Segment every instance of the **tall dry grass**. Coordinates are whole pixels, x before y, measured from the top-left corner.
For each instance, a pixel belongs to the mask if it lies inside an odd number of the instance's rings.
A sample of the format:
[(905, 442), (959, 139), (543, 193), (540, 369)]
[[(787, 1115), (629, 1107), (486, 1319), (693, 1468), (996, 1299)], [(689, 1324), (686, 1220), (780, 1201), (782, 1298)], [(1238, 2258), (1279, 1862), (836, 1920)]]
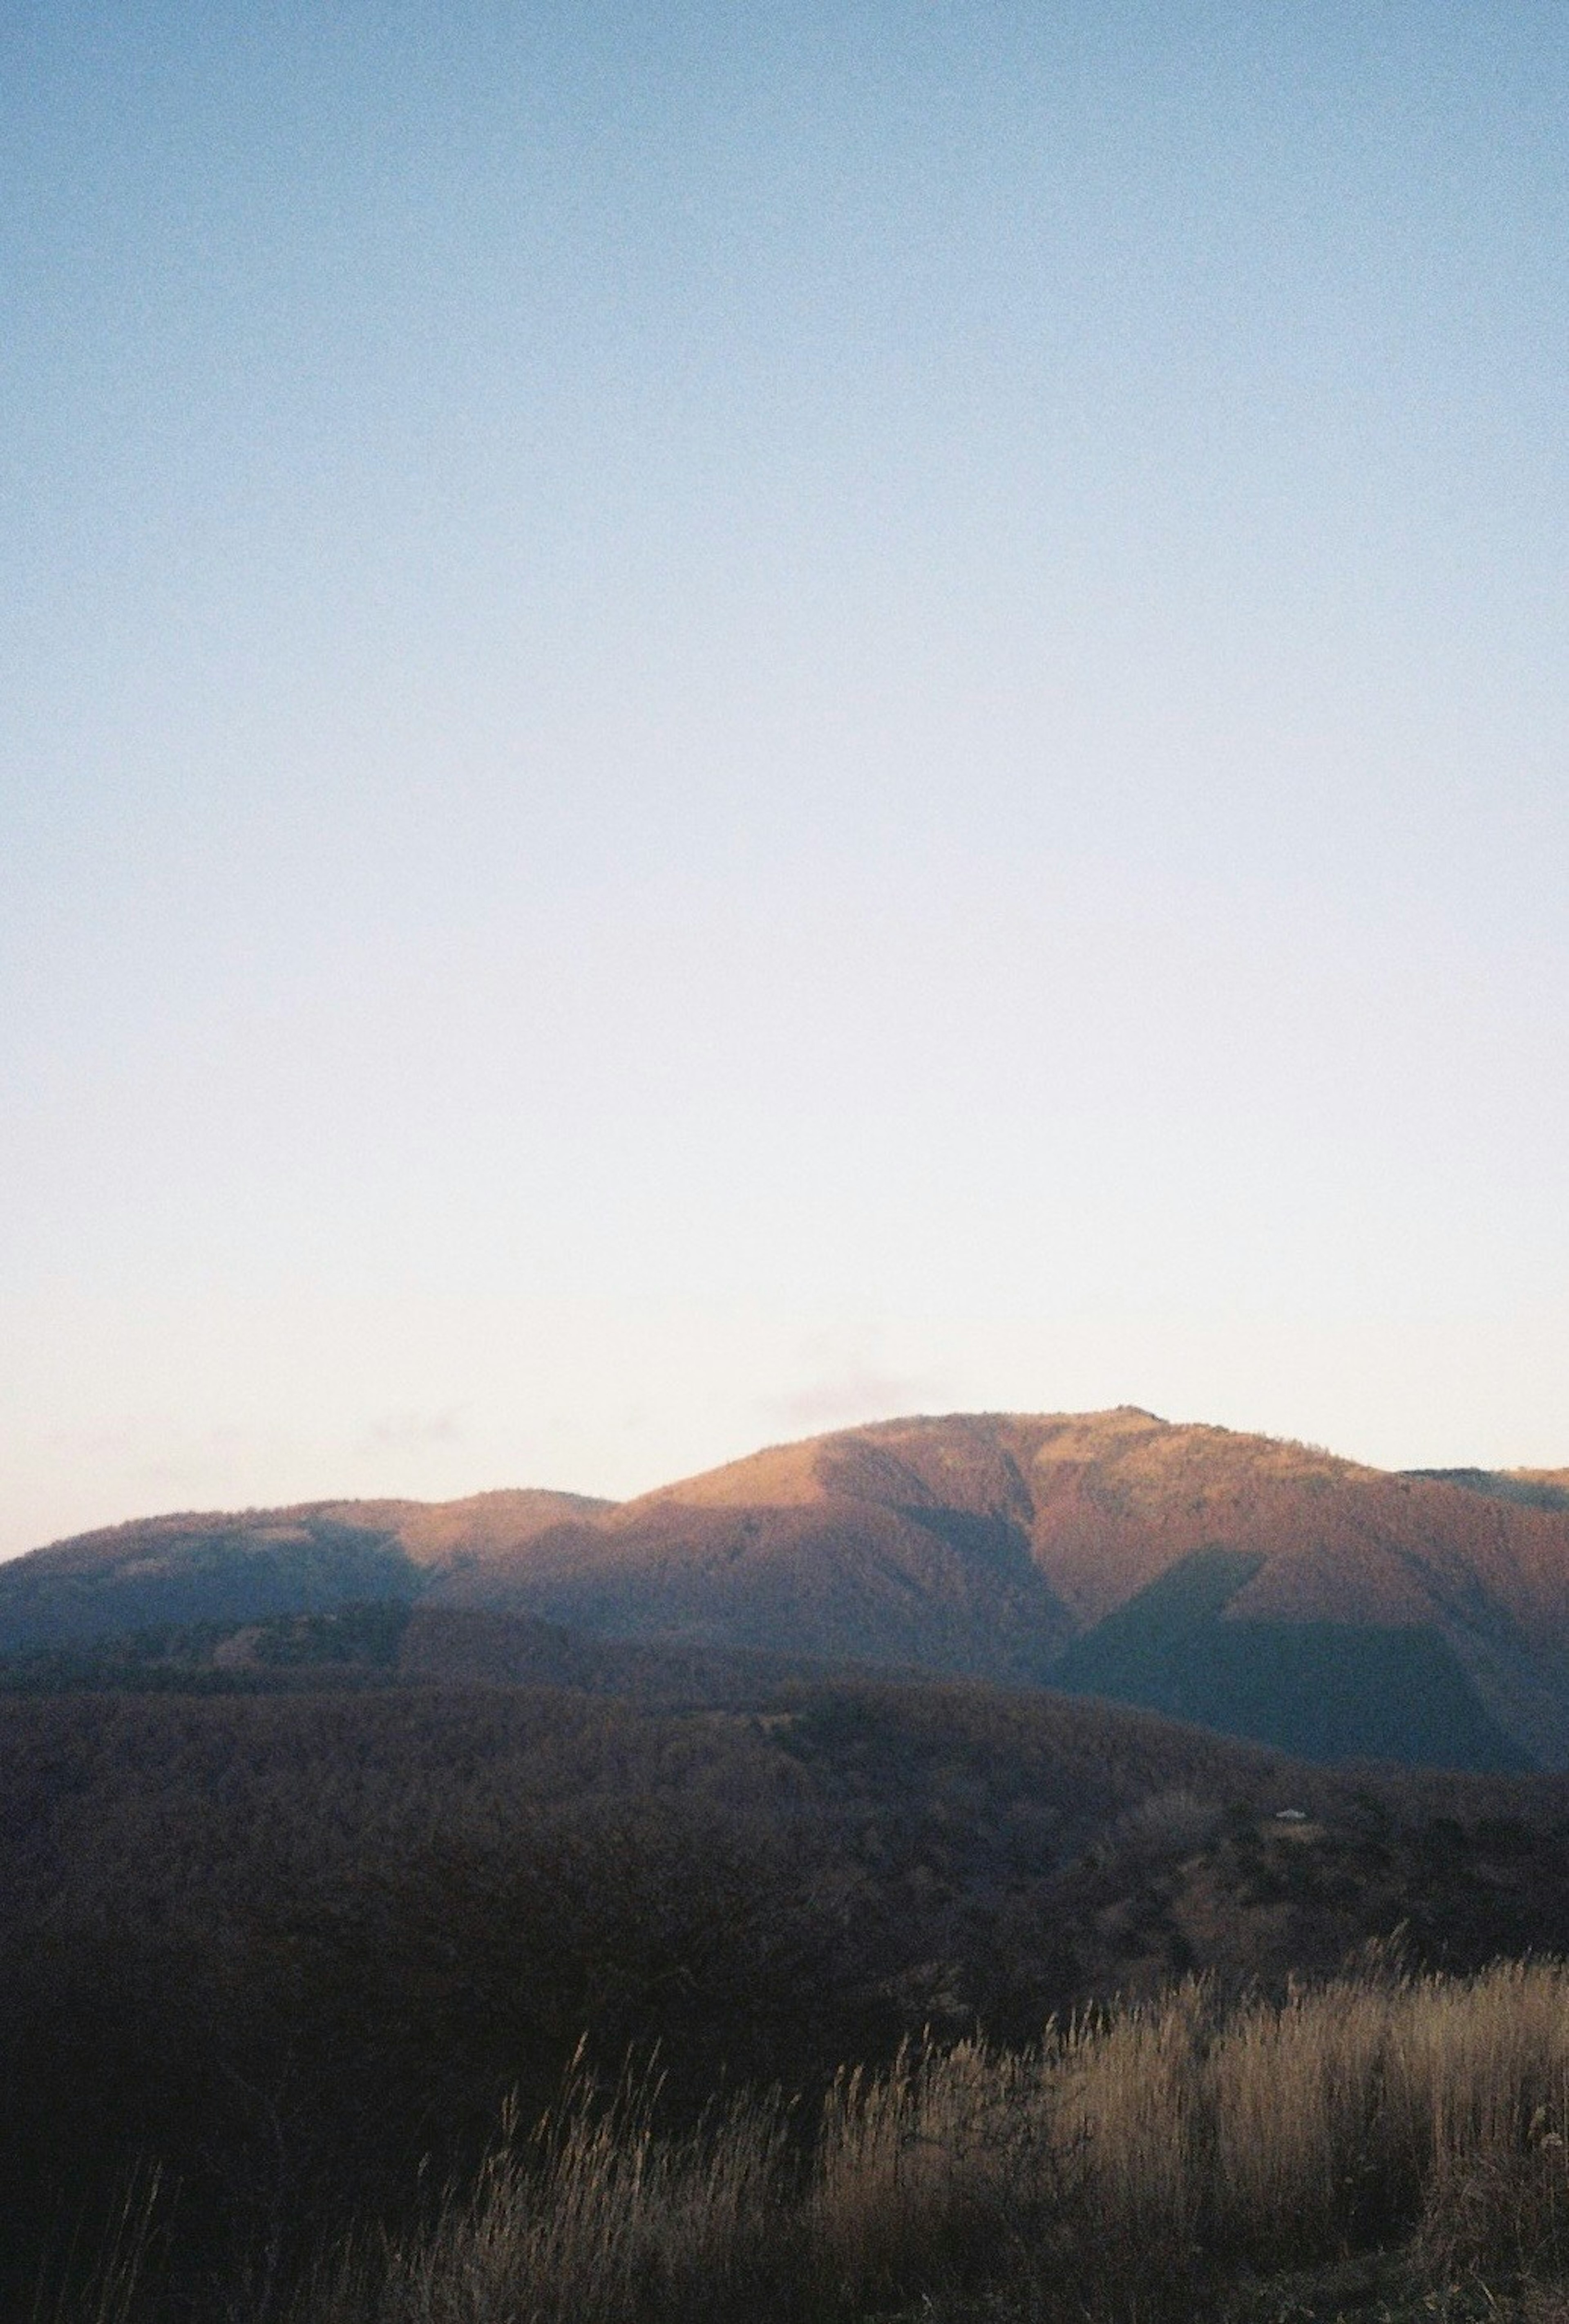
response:
[(604, 2099), (574, 2068), (560, 2107), (524, 2143), (502, 2142), (469, 2192), (449, 2194), (427, 2236), (411, 2241), (352, 2244), (307, 2293), (299, 2313), (316, 2324), (630, 2324), (635, 2318), (688, 2318), (695, 2324), (769, 2313), (778, 2285), (798, 2273), (793, 2200), (792, 2108), (778, 2097), (741, 2098), (683, 2137), (659, 2136), (653, 2126), (657, 2078), (628, 2078)]
[(887, 2070), (854, 2070), (840, 2075), (826, 2100), (812, 2160), (797, 2201), (803, 2271), (815, 2309), (852, 2313), (946, 2283), (973, 2282), (999, 2273), (999, 2254), (1025, 2247), (1055, 2171), (1049, 2109), (1043, 2106), (1041, 2055), (995, 2051), (977, 2042), (941, 2050), (905, 2045)]
[(903, 2051), (890, 2068), (841, 2075), (812, 2130), (781, 2099), (743, 2099), (684, 2137), (658, 2134), (651, 2089), (625, 2087), (602, 2101), (581, 2083), (532, 2141), (501, 2150), (470, 2195), (451, 2201), (423, 2239), (351, 2255), (308, 2298), (301, 2324), (724, 2324), (859, 2316), (990, 2286), (1039, 2319), (1191, 2317), (1227, 2273), (1312, 2265), (1356, 2249), (1404, 2242), (1429, 2282), (1490, 2275), (1503, 2285), (1569, 2273), (1569, 1968), (1509, 1962), (1463, 1981), (1368, 1968), (1320, 1986), (1223, 2009), (1203, 1983), (1051, 2031), (1035, 2050), (1008, 2053), (977, 2043)]
[(161, 2172), (154, 2166), (131, 2169), (112, 2201), (106, 2221), (91, 2236), (81, 2222), (60, 2262), (51, 2285), (42, 2275), (33, 2296), (29, 2324), (131, 2324), (145, 2305), (153, 2272), (150, 2264), (157, 2231), (161, 2195)]

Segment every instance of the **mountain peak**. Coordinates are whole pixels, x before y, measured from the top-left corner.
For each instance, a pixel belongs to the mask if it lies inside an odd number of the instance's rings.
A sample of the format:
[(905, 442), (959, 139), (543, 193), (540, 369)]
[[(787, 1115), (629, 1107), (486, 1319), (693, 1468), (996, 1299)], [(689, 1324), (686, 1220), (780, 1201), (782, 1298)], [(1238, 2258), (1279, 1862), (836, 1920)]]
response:
[(1563, 1471), (1385, 1473), (1301, 1443), (1161, 1417), (1127, 1404), (1093, 1413), (908, 1415), (776, 1445), (619, 1504), (538, 1489), (486, 1492), (441, 1505), (389, 1500), (151, 1519), (80, 1537), (0, 1566), (0, 1648), (66, 1642), (164, 1623), (256, 1618), (391, 1599), (527, 1616), (600, 1637), (865, 1662), (1046, 1683), (1070, 1677), (1275, 1740), (1285, 1702), (1298, 1701), (1300, 1730), (1334, 1745), (1323, 1708), (1354, 1665), (1394, 1702), (1344, 1712), (1354, 1748), (1430, 1754), (1445, 1719), (1476, 1764), (1493, 1731), (1544, 1763), (1569, 1766), (1569, 1480)]

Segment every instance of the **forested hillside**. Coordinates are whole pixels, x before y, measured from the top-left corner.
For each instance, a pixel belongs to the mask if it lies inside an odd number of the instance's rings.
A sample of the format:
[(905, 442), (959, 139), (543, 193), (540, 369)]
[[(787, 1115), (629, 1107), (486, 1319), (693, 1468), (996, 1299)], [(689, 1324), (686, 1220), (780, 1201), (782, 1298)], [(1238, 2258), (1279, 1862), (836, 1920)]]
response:
[[(149, 1519), (43, 1550), (0, 1567), (0, 1653), (67, 1655), (131, 1634), (228, 1627), (215, 1669), (280, 1660), (272, 1645), (245, 1645), (246, 1627), (335, 1615), (370, 1602), (418, 1609), (392, 1663), (402, 1675), (574, 1678), (552, 1670), (542, 1631), (485, 1631), (481, 1615), (555, 1627), (582, 1655), (638, 1646), (699, 1658), (772, 1656), (800, 1668), (852, 1664), (1098, 1692), (1325, 1761), (1373, 1757), (1482, 1770), (1569, 1766), (1569, 1494), (1555, 1472), (1381, 1473), (1308, 1447), (1121, 1411), (1078, 1416), (966, 1416), (890, 1422), (784, 1446), (621, 1505), (534, 1491), (489, 1493), (453, 1504), (341, 1503), (251, 1514)], [(136, 1648), (149, 1683), (160, 1656)], [(437, 1611), (468, 1620), (432, 1628)]]
[(1412, 1960), (1460, 1969), (1562, 1942), (1569, 1923), (1569, 1788), (1560, 1779), (1334, 1774), (1113, 1707), (983, 1687), (812, 1684), (755, 1677), (684, 1711), (564, 1688), (286, 1692), (230, 1698), (81, 1693), (0, 1702), (0, 2171), (19, 2285), (46, 2240), (114, 2191), (135, 2157), (159, 2158), (178, 2194), (179, 2264), (205, 2280), (246, 2250), (292, 2261), (346, 2218), (410, 2218), (433, 2179), (474, 2163), (511, 2097), (526, 2120), (551, 2100), (583, 2036), (596, 2073), (658, 2050), (664, 2118), (688, 2122), (721, 2089), (774, 2083), (820, 2090), (843, 2060), (885, 2061), (910, 2036), (1032, 2041), (1050, 2015), (1205, 1970), (1231, 1990), (1331, 1969), (1352, 1949), (1401, 1930)]

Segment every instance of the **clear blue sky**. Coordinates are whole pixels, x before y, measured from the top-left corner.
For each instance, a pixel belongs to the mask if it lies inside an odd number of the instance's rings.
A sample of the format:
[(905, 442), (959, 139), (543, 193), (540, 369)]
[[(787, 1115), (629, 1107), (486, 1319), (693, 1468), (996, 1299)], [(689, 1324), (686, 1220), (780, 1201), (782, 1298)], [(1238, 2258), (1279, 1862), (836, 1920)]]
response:
[(1569, 1462), (1569, 13), (1556, 0), (832, 5), (8, 5), (0, 41), (0, 1550), (153, 1508), (538, 1482), (624, 1493), (784, 1435), (896, 1410), (1142, 1405), (1322, 1441), (1376, 1462)]

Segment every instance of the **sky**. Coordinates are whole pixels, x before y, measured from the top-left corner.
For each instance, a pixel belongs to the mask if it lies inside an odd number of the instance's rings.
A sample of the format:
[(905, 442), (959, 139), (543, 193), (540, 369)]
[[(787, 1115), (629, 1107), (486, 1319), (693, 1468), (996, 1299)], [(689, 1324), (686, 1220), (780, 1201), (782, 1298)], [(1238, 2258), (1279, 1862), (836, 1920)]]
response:
[(779, 1439), (910, 1410), (1146, 1408), (1307, 1439), (1382, 1465), (1569, 1463), (1569, 21), (1558, 0), (578, 0), (0, 2), (0, 1554), (151, 1511), (536, 1484), (627, 1495)]

